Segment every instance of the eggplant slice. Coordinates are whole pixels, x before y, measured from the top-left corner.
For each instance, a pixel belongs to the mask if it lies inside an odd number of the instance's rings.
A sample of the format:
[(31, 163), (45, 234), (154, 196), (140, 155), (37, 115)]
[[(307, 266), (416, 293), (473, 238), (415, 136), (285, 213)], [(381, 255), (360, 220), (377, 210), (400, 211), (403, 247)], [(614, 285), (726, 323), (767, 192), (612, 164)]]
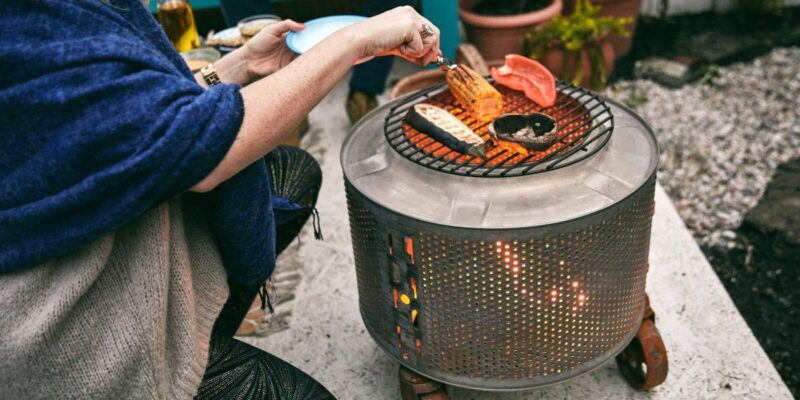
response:
[(456, 151), (477, 157), (486, 158), (486, 142), (459, 119), (444, 109), (428, 104), (420, 103), (413, 106), (406, 115), (405, 122), (415, 129), (433, 138), (449, 148)]
[(531, 114), (508, 114), (502, 115), (496, 119), (490, 124), (489, 129), (492, 136), (496, 139), (502, 141), (517, 143), (521, 145), (528, 150), (541, 151), (545, 150), (554, 144), (557, 140), (556, 132), (557, 128), (555, 120), (547, 115), (539, 113), (533, 113)]

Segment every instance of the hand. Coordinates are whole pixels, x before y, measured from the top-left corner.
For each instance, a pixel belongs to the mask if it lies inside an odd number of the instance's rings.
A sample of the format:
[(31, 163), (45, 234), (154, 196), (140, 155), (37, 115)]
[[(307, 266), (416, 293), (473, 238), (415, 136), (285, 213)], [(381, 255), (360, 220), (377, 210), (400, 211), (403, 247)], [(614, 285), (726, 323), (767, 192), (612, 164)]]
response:
[(287, 19), (267, 26), (245, 44), (242, 49), (249, 81), (252, 82), (269, 75), (289, 64), (297, 55), (288, 48), (285, 41), (286, 37), (290, 31), (299, 31), (304, 29), (304, 25), (300, 23)]
[[(422, 65), (426, 65), (433, 61), (440, 53), (440, 30), (410, 7), (410, 5), (396, 8), (346, 28), (352, 36), (358, 38), (359, 55), (361, 59), (392, 54)], [(433, 30), (433, 34), (423, 36), (424, 28), (426, 24)]]

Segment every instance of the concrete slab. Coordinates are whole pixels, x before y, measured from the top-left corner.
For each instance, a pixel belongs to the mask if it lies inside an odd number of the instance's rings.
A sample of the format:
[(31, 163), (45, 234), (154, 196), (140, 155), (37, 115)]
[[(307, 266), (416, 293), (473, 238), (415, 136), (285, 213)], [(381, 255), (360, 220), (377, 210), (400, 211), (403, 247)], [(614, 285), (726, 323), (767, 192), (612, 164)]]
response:
[[(531, 391), (512, 393), (492, 393), (452, 389), (453, 400), (478, 399), (510, 400), (559, 398), (626, 399), (792, 399), (791, 395), (740, 315), (664, 192), (659, 186), (657, 191), (650, 260), (651, 264), (647, 287), (670, 358), (670, 373), (666, 382), (648, 394), (633, 391), (622, 379), (613, 362), (569, 382)], [(279, 305), (279, 312), (290, 311), (289, 329), (261, 338), (244, 339), (294, 364), (319, 380), (341, 400), (380, 399), (399, 399), (397, 365), (379, 349), (365, 330), (358, 311), (356, 281), (342, 175), (338, 157), (341, 144), (350, 127), (343, 109), (348, 84), (345, 79), (310, 115), (312, 130), (304, 142), (307, 148), (322, 164), (324, 179), (319, 205), (325, 241), (319, 242), (307, 231), (302, 235), (302, 245), (287, 252), (280, 258), (278, 269), (297, 268), (303, 276), (293, 300)], [(400, 74), (410, 69), (401, 65)]]

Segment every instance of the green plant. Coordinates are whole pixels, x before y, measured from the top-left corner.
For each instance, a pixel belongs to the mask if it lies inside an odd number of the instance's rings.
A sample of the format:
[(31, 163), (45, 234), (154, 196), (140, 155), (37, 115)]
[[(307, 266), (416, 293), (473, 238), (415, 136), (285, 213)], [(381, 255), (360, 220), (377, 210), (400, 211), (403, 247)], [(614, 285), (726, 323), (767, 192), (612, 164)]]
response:
[(590, 88), (597, 90), (604, 88), (607, 83), (603, 53), (601, 47), (600, 39), (609, 34), (615, 34), (625, 36), (630, 35), (626, 26), (632, 23), (632, 18), (602, 17), (598, 16), (601, 7), (592, 4), (589, 0), (577, 0), (573, 14), (567, 17), (558, 16), (542, 26), (526, 34), (524, 45), (524, 51), (532, 58), (539, 58), (547, 51), (554, 48), (564, 48), (564, 57), (560, 76), (564, 79), (569, 79), (574, 84), (578, 85), (583, 79), (583, 69), (581, 65), (581, 53), (585, 48), (588, 54), (591, 69), (590, 76)]

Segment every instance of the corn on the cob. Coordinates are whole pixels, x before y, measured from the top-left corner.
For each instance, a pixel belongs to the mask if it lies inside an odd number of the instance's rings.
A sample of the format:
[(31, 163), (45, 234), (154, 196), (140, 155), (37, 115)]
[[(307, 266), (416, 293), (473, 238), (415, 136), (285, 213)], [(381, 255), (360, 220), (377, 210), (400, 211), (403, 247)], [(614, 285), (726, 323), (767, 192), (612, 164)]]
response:
[(458, 67), (448, 70), (446, 76), (446, 80), (451, 91), (455, 97), (466, 111), (467, 111), (477, 120), (481, 122), (488, 122), (502, 114), (504, 104), (502, 95), (488, 82), (476, 72), (470, 68), (460, 64)]

